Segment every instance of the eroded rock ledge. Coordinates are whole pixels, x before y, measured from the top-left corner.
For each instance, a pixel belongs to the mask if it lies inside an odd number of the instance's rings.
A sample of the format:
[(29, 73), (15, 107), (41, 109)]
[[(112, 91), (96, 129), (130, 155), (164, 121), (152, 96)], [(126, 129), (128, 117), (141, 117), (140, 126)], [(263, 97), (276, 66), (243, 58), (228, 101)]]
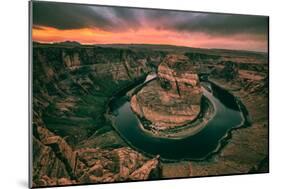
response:
[(194, 68), (188, 58), (183, 55), (168, 55), (158, 67), (157, 75), (157, 79), (149, 83), (134, 95), (131, 97), (131, 106), (133, 111), (141, 118), (143, 118), (151, 122), (151, 128), (161, 131), (185, 125), (194, 121), (198, 117), (201, 110), (202, 89), (201, 88), (198, 76)]
[(124, 147), (111, 150), (110, 149), (90, 148), (72, 149), (63, 138), (54, 134), (44, 127), (38, 127), (37, 130), (39, 138), (33, 138), (34, 145), (34, 149), (36, 152), (33, 157), (33, 186), (35, 187), (76, 184), (114, 182), (118, 181), (141, 180), (145, 180), (153, 178), (159, 178), (161, 171), (159, 156), (152, 159), (150, 159), (135, 151), (128, 147)]

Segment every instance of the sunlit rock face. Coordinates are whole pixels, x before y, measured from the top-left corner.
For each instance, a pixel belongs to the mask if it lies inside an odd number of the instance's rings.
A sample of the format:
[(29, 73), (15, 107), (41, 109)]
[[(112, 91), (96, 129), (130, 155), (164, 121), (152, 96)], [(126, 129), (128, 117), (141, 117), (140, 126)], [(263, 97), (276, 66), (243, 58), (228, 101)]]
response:
[(157, 74), (158, 75), (157, 80), (151, 82), (144, 87), (135, 95), (131, 98), (131, 106), (134, 112), (136, 112), (139, 116), (144, 118), (151, 122), (154, 128), (158, 130), (163, 130), (187, 124), (196, 118), (200, 112), (200, 105), (202, 94), (202, 92), (198, 76), (191, 63), (188, 58), (182, 55), (168, 55), (159, 66)]
[(168, 55), (159, 66), (158, 69), (158, 73), (157, 73), (159, 80), (158, 78), (159, 83), (163, 89), (172, 94), (172, 92), (175, 96), (179, 96), (181, 98), (191, 98), (194, 100), (194, 104), (199, 103), (201, 98), (202, 93), (200, 84), (198, 76), (195, 69), (194, 68), (188, 58), (183, 55)]

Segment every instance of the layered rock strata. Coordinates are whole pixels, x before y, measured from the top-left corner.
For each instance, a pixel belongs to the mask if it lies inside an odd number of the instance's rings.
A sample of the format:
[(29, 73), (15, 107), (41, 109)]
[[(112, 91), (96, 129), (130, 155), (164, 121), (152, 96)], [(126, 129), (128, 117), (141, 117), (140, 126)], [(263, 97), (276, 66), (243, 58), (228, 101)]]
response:
[(149, 83), (145, 86), (131, 98), (131, 106), (134, 112), (135, 112), (141, 117), (151, 122), (154, 127), (159, 130), (163, 130), (187, 124), (195, 120), (201, 111), (200, 109), (202, 92), (198, 76), (193, 68), (191, 63), (188, 58), (182, 55), (168, 55), (158, 67), (157, 79)]

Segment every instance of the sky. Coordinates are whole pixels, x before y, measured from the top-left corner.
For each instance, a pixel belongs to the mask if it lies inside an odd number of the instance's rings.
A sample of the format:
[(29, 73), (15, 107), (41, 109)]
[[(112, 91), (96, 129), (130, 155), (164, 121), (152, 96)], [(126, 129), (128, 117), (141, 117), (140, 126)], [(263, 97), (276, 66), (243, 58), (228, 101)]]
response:
[(112, 44), (116, 43), (123, 44), (163, 44), (203, 48), (212, 48), (244, 50), (267, 52), (268, 40), (268, 18), (260, 16), (251, 16), (223, 14), (205, 13), (181, 11), (173, 11), (150, 9), (129, 8), (86, 5), (71, 4), (42, 2), (33, 2), (33, 18), (32, 35), (33, 41), (48, 43), (67, 41), (76, 41), (83, 44)]

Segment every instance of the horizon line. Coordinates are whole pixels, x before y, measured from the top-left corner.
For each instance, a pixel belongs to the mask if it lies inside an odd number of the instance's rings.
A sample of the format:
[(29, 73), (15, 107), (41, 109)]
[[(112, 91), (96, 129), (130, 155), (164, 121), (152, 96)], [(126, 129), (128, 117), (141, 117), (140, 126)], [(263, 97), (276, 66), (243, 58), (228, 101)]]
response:
[(166, 44), (162, 44), (144, 43), (82, 43), (77, 41), (65, 40), (66, 41), (47, 42), (32, 40), (32, 42), (36, 42), (42, 44), (56, 44), (68, 42), (77, 43), (81, 45), (97, 46), (102, 45), (151, 45), (168, 46), (178, 47), (187, 48), (197, 49), (214, 50), (219, 50), (236, 51), (242, 51), (246, 52), (261, 53), (268, 54), (268, 50), (266, 51), (257, 51), (244, 49), (240, 49), (220, 48), (208, 48), (196, 47), (190, 46), (178, 45)]

